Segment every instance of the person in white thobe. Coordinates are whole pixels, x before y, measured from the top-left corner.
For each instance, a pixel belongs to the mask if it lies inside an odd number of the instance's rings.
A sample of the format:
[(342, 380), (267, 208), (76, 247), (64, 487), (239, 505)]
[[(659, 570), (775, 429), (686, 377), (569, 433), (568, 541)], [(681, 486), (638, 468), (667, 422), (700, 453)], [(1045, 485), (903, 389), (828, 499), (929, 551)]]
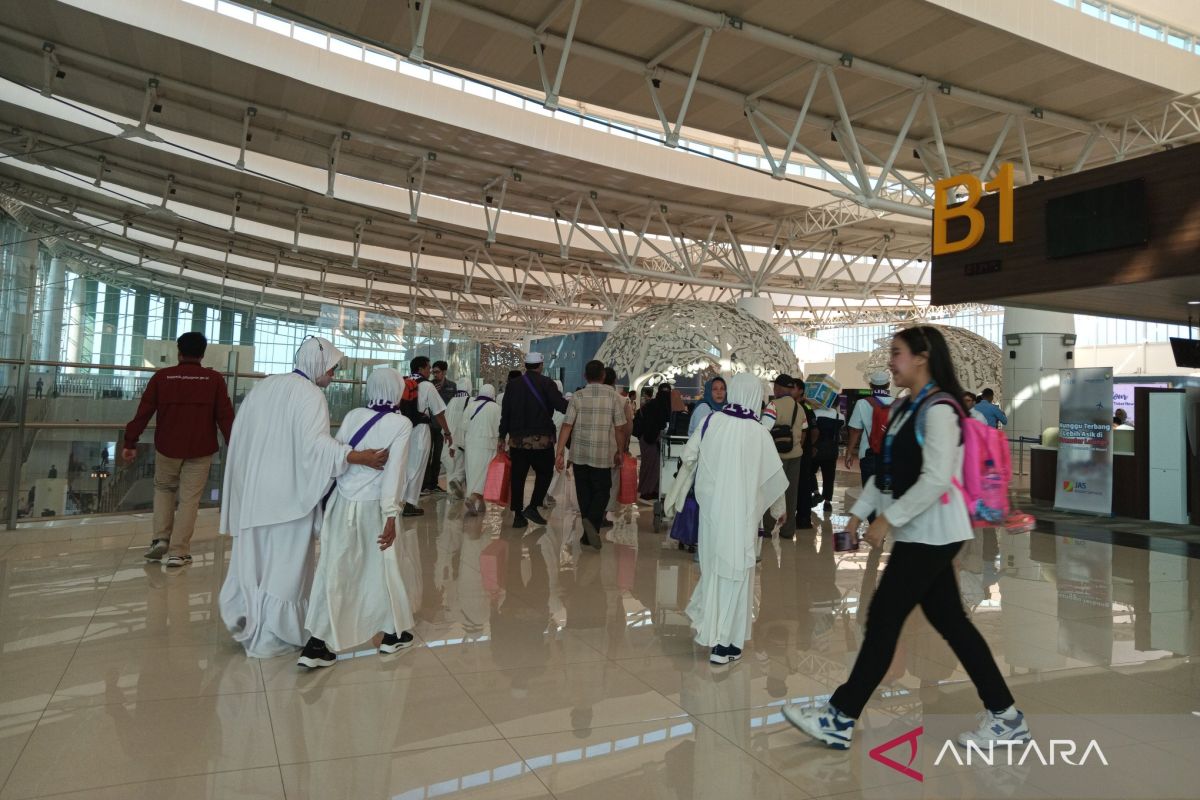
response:
[(463, 427), (467, 470), (465, 491), (468, 510), (473, 513), (481, 512), (484, 506), (483, 493), (489, 464), (496, 454), (501, 409), (499, 403), (494, 400), (495, 390), (491, 383), (482, 387), (478, 396), (469, 404), (464, 416)]
[(695, 465), (694, 491), (699, 507), (699, 557), (701, 576), (685, 612), (692, 619), (696, 643), (711, 649), (710, 662), (722, 664), (739, 659), (744, 642), (750, 638), (758, 531), (763, 514), (769, 507), (775, 519), (783, 517), (788, 483), (780, 457), (768, 430), (758, 422), (757, 412), (761, 407), (763, 394), (761, 382), (744, 372), (729, 380), (728, 406), (713, 414), (707, 428), (692, 434), (682, 456), (685, 463)]
[(357, 450), (386, 449), (389, 457), (382, 472), (362, 466), (350, 466), (339, 478), (326, 506), (321, 533), (321, 552), (304, 626), (311, 636), (305, 650), (337, 651), (349, 649), (383, 633), (383, 652), (393, 652), (406, 644), (403, 636), (414, 624), (413, 611), (402, 575), (403, 542), (397, 539), (397, 524), (403, 501), (399, 498), (407, 465), (412, 423), (397, 411), (404, 380), (398, 371), (385, 367), (372, 371), (365, 386), (369, 406), (347, 412), (336, 437), (339, 442), (350, 444)]
[(241, 404), (229, 446), (222, 498), (220, 532), (234, 537), (228, 571), (218, 599), (223, 623), (251, 657), (268, 658), (291, 652), (305, 643), (303, 628), (314, 570), (315, 535), (320, 523), (320, 503), (330, 484), (352, 463), (382, 469), (388, 454), (382, 450), (355, 451), (330, 436), (328, 406), (322, 389), (328, 386), (342, 354), (327, 340), (311, 336), (299, 347), (293, 373), (270, 376), (254, 387)]
[(452, 436), (453, 446), (445, 446), (442, 453), (442, 464), (447, 476), (447, 490), (456, 497), (464, 497), (464, 490), (466, 471), (464, 449), (465, 439), (463, 432), (464, 415), (471, 398), (467, 391), (459, 390), (446, 405), (445, 417)]
[(405, 504), (402, 516), (408, 517), (424, 515), (424, 510), (417, 507), (419, 502), (426, 468), (432, 449), (430, 425), (436, 424), (443, 428), (446, 447), (453, 448), (453, 437), (445, 419), (446, 406), (433, 384), (428, 379), (431, 367), (429, 357), (419, 356), (411, 361), (412, 378), (419, 378), (417, 402), (417, 413), (431, 421), (415, 423), (409, 446), (409, 455), (406, 476), (406, 484), (403, 497)]

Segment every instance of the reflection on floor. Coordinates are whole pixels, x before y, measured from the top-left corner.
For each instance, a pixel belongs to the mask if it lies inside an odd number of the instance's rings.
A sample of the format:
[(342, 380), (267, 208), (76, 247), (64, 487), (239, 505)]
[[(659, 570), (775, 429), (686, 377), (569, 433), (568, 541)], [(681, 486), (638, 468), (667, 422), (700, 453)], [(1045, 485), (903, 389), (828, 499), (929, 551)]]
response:
[(849, 672), (865, 620), (865, 608), (887, 555), (833, 554), (829, 536), (841, 517), (828, 517), (793, 541), (766, 544), (756, 592), (756, 623), (742, 663), (714, 668), (691, 642), (684, 607), (699, 570), (691, 557), (652, 532), (649, 508), (628, 508), (601, 552), (580, 551), (578, 521), (555, 514), (549, 527), (513, 532), (495, 508), (486, 517), (462, 517), (460, 504), (432, 499), (413, 528), (425, 568), (416, 649), (381, 658), (368, 643), (323, 672), (305, 673), (291, 658), (247, 660), (221, 627), (216, 605), (229, 545), (215, 536), (216, 515), (203, 513), (190, 567), (172, 571), (142, 561), (149, 521), (143, 518), (26, 530), (0, 538), (0, 800), (61, 795), (76, 798), (385, 798), (480, 797), (663, 798), (922, 797), (1195, 797), (1194, 753), (1200, 752), (1199, 563), (1179, 556), (1061, 536), (981, 533), (962, 553), (959, 576), (964, 599), (1040, 737), (1097, 739), (1110, 764), (1063, 774), (1054, 768), (934, 765), (938, 742), (921, 742), (921, 784), (868, 756), (868, 749), (922, 725), (931, 730), (949, 718), (966, 728), (979, 703), (952, 653), (918, 613), (910, 619), (899, 651), (860, 725), (861, 746), (842, 754), (806, 742), (779, 715), (785, 702), (821, 703)]

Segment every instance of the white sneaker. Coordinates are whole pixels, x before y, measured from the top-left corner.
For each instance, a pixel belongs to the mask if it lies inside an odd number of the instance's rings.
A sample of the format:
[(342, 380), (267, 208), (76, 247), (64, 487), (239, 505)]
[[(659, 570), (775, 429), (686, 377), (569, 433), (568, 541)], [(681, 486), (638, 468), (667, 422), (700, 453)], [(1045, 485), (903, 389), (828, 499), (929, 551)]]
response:
[(168, 550), (169, 546), (168, 540), (164, 539), (155, 539), (147, 551), (144, 555), (145, 560), (157, 561), (161, 560)]
[(1014, 706), (998, 714), (990, 711), (982, 712), (978, 717), (980, 723), (978, 729), (960, 734), (957, 741), (964, 747), (972, 743), (985, 748), (990, 742), (1007, 741), (1028, 742), (1032, 737), (1023, 713)]
[(178, 568), (192, 563), (192, 557), (189, 553), (184, 555), (179, 555), (171, 556), (166, 559), (165, 566), (169, 568)]
[(833, 749), (849, 750), (855, 724), (855, 720), (845, 716), (828, 704), (818, 708), (801, 708), (796, 705), (787, 705), (781, 713), (796, 728)]

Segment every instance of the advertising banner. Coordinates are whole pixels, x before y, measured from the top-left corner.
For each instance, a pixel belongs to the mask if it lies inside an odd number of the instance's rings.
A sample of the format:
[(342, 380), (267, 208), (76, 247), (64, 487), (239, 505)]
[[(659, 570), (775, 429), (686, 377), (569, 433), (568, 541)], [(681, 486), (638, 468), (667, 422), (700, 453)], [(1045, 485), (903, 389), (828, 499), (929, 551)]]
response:
[(1060, 422), (1055, 509), (1106, 515), (1112, 514), (1112, 449), (1113, 389), (1111, 368), (1089, 368), (1060, 370)]

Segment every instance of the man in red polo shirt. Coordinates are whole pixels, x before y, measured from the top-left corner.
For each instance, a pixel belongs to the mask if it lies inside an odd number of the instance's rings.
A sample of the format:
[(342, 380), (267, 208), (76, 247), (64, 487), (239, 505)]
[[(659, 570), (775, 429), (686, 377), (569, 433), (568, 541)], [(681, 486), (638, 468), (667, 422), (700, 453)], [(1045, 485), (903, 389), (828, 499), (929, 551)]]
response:
[(137, 442), (152, 416), (158, 414), (155, 433), (154, 518), (154, 539), (144, 558), (157, 561), (167, 554), (166, 567), (181, 567), (191, 562), (190, 543), (202, 491), (206, 485), (212, 458), (219, 448), (216, 433), (219, 428), (228, 446), (234, 417), (225, 382), (220, 374), (200, 365), (208, 343), (203, 334), (190, 331), (177, 339), (179, 365), (158, 370), (148, 383), (135, 416), (125, 429), (122, 455), (127, 462), (136, 457)]

